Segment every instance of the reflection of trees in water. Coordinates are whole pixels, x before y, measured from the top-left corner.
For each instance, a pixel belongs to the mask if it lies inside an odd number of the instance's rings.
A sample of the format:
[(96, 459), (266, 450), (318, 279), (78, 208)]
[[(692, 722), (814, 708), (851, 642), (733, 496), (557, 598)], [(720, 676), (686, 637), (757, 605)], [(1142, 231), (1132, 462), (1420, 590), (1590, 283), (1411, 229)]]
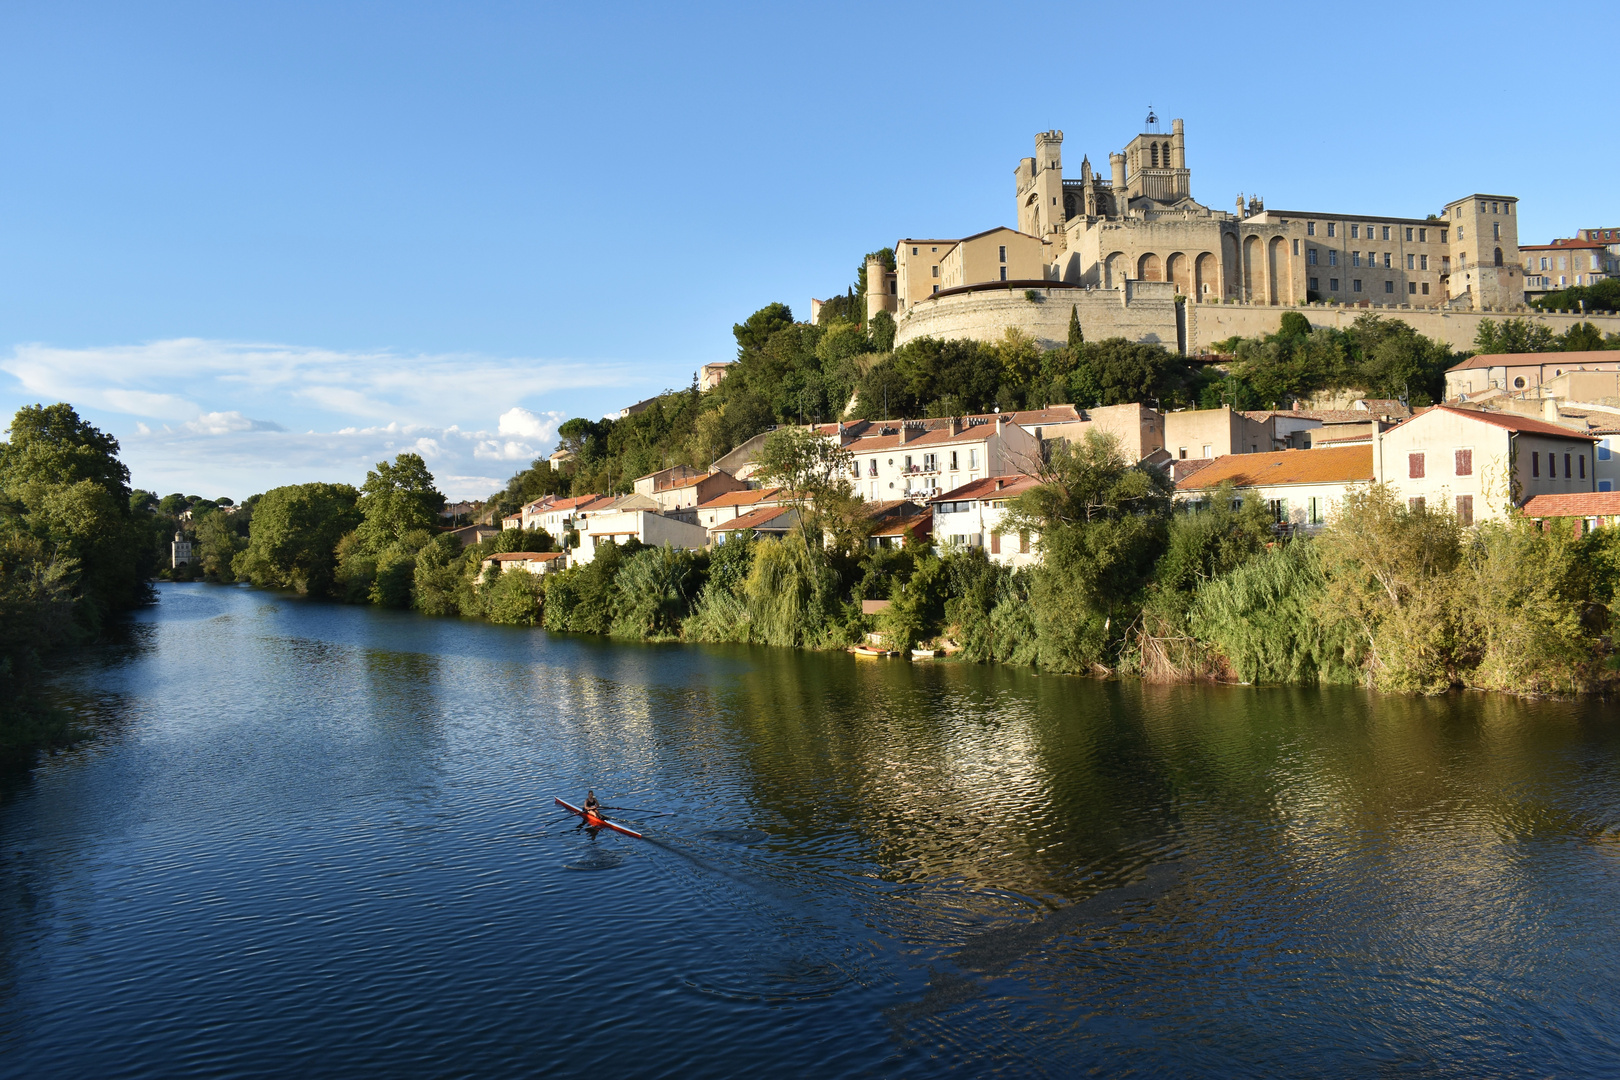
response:
[(780, 820), (842, 869), (866, 873), (872, 865), (890, 882), (941, 886), (959, 896), (963, 887), (1069, 898), (1093, 890), (1092, 877), (1119, 884), (1170, 843), (1173, 820), (1162, 771), (1116, 684), (1057, 677), (1040, 678), (1006, 668), (852, 661), (840, 655), (773, 654), (716, 697), (738, 761), (741, 795), (766, 820)]

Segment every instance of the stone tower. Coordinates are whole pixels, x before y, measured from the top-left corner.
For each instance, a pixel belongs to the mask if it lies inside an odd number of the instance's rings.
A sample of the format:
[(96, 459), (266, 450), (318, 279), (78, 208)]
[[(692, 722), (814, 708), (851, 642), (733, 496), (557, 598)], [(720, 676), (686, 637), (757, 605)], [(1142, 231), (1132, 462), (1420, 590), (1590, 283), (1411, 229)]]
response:
[(1517, 239), (1517, 198), (1498, 195), (1474, 194), (1447, 204), (1443, 226), (1450, 229), (1449, 245), (1453, 255), (1446, 291), (1449, 298), (1470, 297), (1473, 310), (1515, 308), (1524, 304), (1524, 281)]
[(897, 273), (888, 269), (881, 256), (869, 255), (866, 261), (866, 317), (868, 324), (879, 311), (897, 312), (898, 302)]
[(1028, 234), (1061, 243), (1066, 216), (1063, 198), (1063, 172), (1061, 158), (1062, 131), (1051, 130), (1036, 134), (1036, 157), (1022, 159), (1015, 173), (1018, 204), (1018, 230)]

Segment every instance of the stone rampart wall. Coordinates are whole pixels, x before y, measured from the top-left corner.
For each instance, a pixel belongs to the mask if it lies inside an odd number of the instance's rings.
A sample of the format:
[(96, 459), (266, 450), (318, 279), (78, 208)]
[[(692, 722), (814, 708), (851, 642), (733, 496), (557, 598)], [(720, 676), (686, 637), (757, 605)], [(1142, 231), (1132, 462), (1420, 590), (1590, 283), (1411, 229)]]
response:
[(915, 304), (898, 323), (896, 345), (927, 336), (939, 339), (971, 339), (991, 343), (1001, 340), (1005, 329), (1012, 325), (1034, 336), (1043, 349), (1066, 345), (1071, 309), (1077, 309), (1086, 341), (1122, 336), (1132, 341), (1160, 344), (1174, 351), (1179, 347), (1178, 320), (1173, 286), (1167, 283), (1131, 281), (1124, 290), (1094, 290), (1042, 287), (981, 290), (931, 297)]
[(1207, 353), (1212, 343), (1236, 336), (1253, 337), (1277, 332), (1283, 313), (1294, 310), (1305, 315), (1313, 327), (1347, 329), (1358, 316), (1369, 313), (1406, 322), (1422, 335), (1449, 343), (1455, 349), (1472, 351), (1480, 321), (1526, 318), (1561, 334), (1577, 322), (1588, 321), (1605, 333), (1620, 333), (1620, 314), (1547, 313), (1532, 311), (1450, 311), (1434, 308), (1413, 308), (1394, 306), (1351, 307), (1332, 305), (1187, 304), (1186, 311), (1188, 354)]

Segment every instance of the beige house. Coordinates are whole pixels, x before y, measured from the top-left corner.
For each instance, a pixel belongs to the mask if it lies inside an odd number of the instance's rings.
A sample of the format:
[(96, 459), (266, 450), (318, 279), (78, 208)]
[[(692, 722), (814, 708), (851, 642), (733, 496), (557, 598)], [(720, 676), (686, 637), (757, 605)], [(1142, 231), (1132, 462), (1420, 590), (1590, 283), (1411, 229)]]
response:
[(1001, 528), (1009, 502), (1040, 483), (1036, 477), (1024, 474), (985, 477), (945, 492), (931, 502), (932, 534), (936, 546), (943, 548), (982, 548), (993, 563), (1016, 567), (1033, 565), (1038, 559), (1038, 537), (1027, 533), (1013, 534)]
[(1411, 504), (1445, 505), (1454, 508), (1462, 524), (1502, 519), (1533, 496), (1596, 492), (1595, 437), (1564, 426), (1517, 415), (1437, 406), (1374, 438), (1373, 447), (1375, 477)]
[(725, 379), (734, 363), (733, 361), (716, 361), (703, 365), (698, 372), (698, 379), (700, 390), (705, 392), (715, 389)]
[(568, 557), (566, 553), (558, 552), (542, 553), (534, 552), (507, 552), (492, 555), (481, 562), (481, 570), (487, 570), (495, 566), (501, 567), (502, 571), (521, 570), (532, 574), (541, 575), (558, 572), (566, 568), (568, 564)]
[(1319, 530), (1342, 502), (1349, 491), (1370, 486), (1375, 480), (1374, 450), (1368, 445), (1304, 450), (1289, 450), (1231, 455), (1217, 459), (1177, 483), (1178, 499), (1195, 506), (1207, 505), (1214, 492), (1224, 484), (1265, 500), (1275, 522), (1308, 534)]
[(1449, 369), (1446, 374), (1446, 397), (1448, 401), (1457, 401), (1493, 388), (1512, 393), (1536, 390), (1569, 372), (1620, 372), (1620, 350), (1588, 351), (1515, 354), (1480, 354), (1472, 356)]
[(1615, 275), (1610, 269), (1611, 257), (1606, 243), (1594, 240), (1558, 239), (1544, 245), (1525, 245), (1519, 248), (1523, 262), (1526, 299), (1534, 299), (1565, 288), (1589, 286)]
[(1273, 435), (1270, 425), (1226, 406), (1217, 409), (1172, 411), (1164, 415), (1164, 447), (1173, 459), (1214, 458), (1232, 454), (1270, 452), (1273, 448)]
[(723, 471), (715, 470), (700, 472), (681, 465), (636, 480), (633, 486), (637, 494), (651, 498), (663, 512), (696, 523), (696, 506), (727, 492), (745, 490), (748, 484)]
[(1164, 447), (1165, 419), (1163, 414), (1137, 403), (1082, 409), (1072, 405), (1053, 406), (1046, 409), (1021, 411), (1013, 414), (1014, 420), (1042, 442), (1058, 438), (1071, 443), (1082, 442), (1088, 431), (1095, 430), (1112, 435), (1117, 439), (1122, 453), (1131, 461), (1140, 461)]

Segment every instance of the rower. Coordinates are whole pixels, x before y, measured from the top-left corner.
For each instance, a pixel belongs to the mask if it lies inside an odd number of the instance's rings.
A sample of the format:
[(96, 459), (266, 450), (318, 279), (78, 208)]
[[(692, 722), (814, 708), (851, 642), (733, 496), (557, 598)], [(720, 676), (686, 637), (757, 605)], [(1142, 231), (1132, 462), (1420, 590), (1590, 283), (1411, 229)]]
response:
[(583, 804), (583, 809), (587, 814), (591, 814), (599, 816), (600, 804), (593, 790), (589, 790)]

